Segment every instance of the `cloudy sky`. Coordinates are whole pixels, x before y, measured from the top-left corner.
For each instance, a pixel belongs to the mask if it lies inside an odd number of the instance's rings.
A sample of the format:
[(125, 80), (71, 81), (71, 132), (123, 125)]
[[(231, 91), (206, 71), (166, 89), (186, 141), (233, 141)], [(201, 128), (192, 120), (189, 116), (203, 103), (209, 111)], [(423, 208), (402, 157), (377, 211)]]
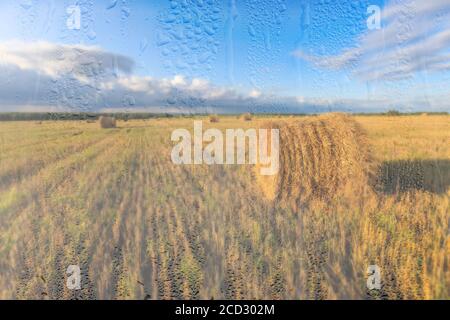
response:
[[(50, 0), (2, 0), (0, 4), (0, 111), (112, 111), (191, 112), (315, 112), (328, 111), (381, 112), (391, 109), (406, 111), (450, 111), (450, 1), (446, 0), (384, 0), (357, 1), (289, 0), (106, 0), (102, 1)], [(380, 25), (376, 25), (376, 8), (380, 9)]]

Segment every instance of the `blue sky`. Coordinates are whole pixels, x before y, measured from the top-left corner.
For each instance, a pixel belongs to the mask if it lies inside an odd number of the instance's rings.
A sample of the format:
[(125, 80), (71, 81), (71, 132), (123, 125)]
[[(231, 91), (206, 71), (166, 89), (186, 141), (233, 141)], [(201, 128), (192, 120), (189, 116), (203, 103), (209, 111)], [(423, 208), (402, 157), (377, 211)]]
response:
[[(247, 110), (255, 112), (382, 111), (395, 108), (407, 111), (450, 111), (450, 57), (449, 19), (450, 2), (441, 0), (431, 0), (426, 2), (377, 0), (363, 1), (289, 0), (176, 0), (106, 0), (102, 1), (36, 0), (2, 0), (0, 8), (0, 111), (59, 110), (112, 110), (237, 112)], [(381, 9), (381, 29), (371, 30), (367, 27), (368, 7), (374, 5)], [(67, 8), (74, 5), (80, 7), (80, 30), (67, 28)], [(89, 64), (79, 63), (88, 58)]]

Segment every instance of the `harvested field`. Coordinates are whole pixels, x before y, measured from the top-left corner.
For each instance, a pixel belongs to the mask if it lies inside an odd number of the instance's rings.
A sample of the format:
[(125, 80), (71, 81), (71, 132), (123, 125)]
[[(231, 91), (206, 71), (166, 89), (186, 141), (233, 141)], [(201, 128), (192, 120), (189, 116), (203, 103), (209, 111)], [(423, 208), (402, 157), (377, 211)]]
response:
[[(283, 171), (270, 187), (277, 196), (275, 201), (268, 201), (252, 165), (175, 165), (170, 161), (171, 133), (176, 128), (192, 128), (193, 119), (164, 119), (118, 122), (115, 130), (102, 130), (98, 124), (81, 121), (0, 122), (0, 298), (35, 299), (244, 299), (381, 299), (450, 299), (450, 117), (429, 115), (392, 117), (356, 117), (350, 120), (345, 116), (272, 118), (254, 116), (250, 122), (222, 115), (219, 123), (210, 123), (208, 117), (201, 118), (206, 128), (253, 128), (280, 121), (290, 134), (281, 133), (282, 144), (293, 148), (282, 152)], [(79, 265), (82, 274), (81, 291), (71, 291), (66, 286), (68, 265)], [(366, 285), (368, 265), (378, 265), (381, 270), (382, 290), (368, 291)], [(375, 184), (369, 183), (371, 171), (375, 177)]]

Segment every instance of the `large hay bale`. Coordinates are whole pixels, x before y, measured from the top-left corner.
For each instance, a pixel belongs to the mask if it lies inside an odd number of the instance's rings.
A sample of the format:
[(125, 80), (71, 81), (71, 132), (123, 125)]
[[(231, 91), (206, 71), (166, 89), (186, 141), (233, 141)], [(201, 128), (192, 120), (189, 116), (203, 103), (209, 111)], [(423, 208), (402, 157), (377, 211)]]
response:
[(101, 128), (115, 128), (116, 126), (116, 120), (114, 117), (104, 116), (100, 116), (99, 121)]
[(280, 144), (279, 148), (280, 156), (280, 168), (278, 174), (271, 176), (262, 176), (259, 172), (259, 165), (255, 166), (257, 179), (266, 197), (270, 200), (275, 200), (287, 203), (296, 208), (301, 204), (305, 204), (313, 199), (329, 200), (347, 194), (360, 195), (371, 182), (372, 176), (375, 170), (367, 137), (364, 131), (356, 121), (346, 114), (329, 114), (321, 116), (308, 118), (301, 120), (292, 119), (287, 121), (269, 122), (263, 125), (264, 128), (276, 128), (280, 130)]

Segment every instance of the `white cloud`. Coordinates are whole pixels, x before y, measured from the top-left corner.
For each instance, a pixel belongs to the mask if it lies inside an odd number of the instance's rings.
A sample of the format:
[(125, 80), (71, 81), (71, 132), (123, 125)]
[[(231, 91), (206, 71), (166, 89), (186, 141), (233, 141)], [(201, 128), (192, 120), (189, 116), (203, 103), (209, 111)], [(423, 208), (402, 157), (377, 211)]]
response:
[(164, 105), (168, 110), (174, 110), (190, 112), (214, 107), (227, 108), (243, 108), (256, 105), (254, 99), (262, 97), (261, 93), (253, 91), (248, 93), (239, 91), (234, 88), (213, 86), (207, 79), (195, 78), (189, 79), (182, 75), (159, 79), (147, 76), (132, 75), (134, 63), (130, 58), (107, 52), (98, 47), (78, 45), (64, 45), (46, 42), (27, 43), (19, 41), (0, 42), (0, 108), (28, 110), (35, 106), (41, 110), (46, 104), (49, 110), (87, 111), (108, 110), (112, 109), (125, 110), (149, 108), (160, 110)]
[(445, 71), (449, 69), (450, 31), (450, 2), (446, 0), (417, 1), (413, 0), (393, 0), (388, 3), (382, 13), (383, 28), (379, 30), (371, 30), (362, 35), (354, 48), (350, 48), (335, 56), (319, 56), (300, 51), (294, 52), (295, 56), (309, 61), (320, 67), (335, 70), (346, 68), (362, 80), (394, 80), (412, 77), (416, 72), (425, 70), (434, 72)]
[[(0, 44), (0, 111), (34, 110), (39, 111), (98, 111), (105, 110), (196, 113), (201, 112), (222, 112), (226, 113), (255, 112), (299, 112), (304, 113), (330, 111), (373, 111), (382, 109), (388, 105), (386, 101), (336, 100), (302, 97), (283, 97), (253, 89), (238, 89), (234, 87), (217, 86), (202, 78), (188, 78), (182, 75), (159, 79), (154, 77), (133, 75), (133, 62), (130, 58), (104, 51), (98, 47), (75, 45), (62, 45), (45, 42), (27, 43), (13, 41)], [(435, 58), (433, 66), (448, 64), (448, 60)], [(445, 40), (444, 34), (436, 38)]]
[(170, 80), (170, 84), (173, 86), (184, 86), (186, 85), (186, 81), (184, 77), (185, 76), (179, 75), (175, 75), (173, 79)]
[(118, 73), (128, 73), (132, 70), (134, 63), (131, 59), (121, 55), (112, 54), (104, 51), (97, 47), (80, 45), (62, 45), (43, 41), (37, 42), (7, 41), (0, 44), (0, 63), (4, 66), (13, 66), (25, 71), (32, 71), (42, 75), (57, 79), (66, 76), (70, 74), (81, 82), (89, 82), (91, 77), (118, 75)]
[(253, 98), (259, 98), (261, 95), (262, 94), (261, 91), (254, 89), (250, 91), (249, 96)]

